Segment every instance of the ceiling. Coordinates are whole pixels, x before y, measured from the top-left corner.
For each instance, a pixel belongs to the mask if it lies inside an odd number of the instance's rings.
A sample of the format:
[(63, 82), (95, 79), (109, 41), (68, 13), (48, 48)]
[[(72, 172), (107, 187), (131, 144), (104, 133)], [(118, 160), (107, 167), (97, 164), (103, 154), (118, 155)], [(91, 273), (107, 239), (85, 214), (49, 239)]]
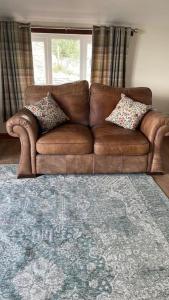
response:
[(110, 24), (133, 25), (143, 26), (148, 25), (159, 26), (169, 26), (169, 0), (92, 0), (22, 0), (0, 0), (0, 19), (11, 17), (19, 21), (31, 22), (36, 25), (37, 24), (42, 25), (47, 23), (60, 24), (80, 24), (85, 26), (88, 25)]

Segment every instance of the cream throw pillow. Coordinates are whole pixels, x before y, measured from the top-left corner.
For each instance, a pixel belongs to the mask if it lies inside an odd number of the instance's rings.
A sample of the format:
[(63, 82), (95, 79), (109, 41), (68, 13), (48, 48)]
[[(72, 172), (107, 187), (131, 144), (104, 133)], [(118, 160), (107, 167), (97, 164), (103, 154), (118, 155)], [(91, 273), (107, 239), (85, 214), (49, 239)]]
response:
[(126, 94), (121, 94), (121, 99), (118, 103), (114, 110), (112, 112), (105, 120), (113, 123), (122, 127), (133, 130), (136, 129), (144, 115), (153, 107), (151, 105), (147, 105), (133, 100), (125, 95)]
[(43, 131), (47, 131), (65, 122), (69, 119), (57, 103), (52, 97), (50, 93), (48, 93), (46, 97), (37, 102), (37, 103), (25, 106), (25, 108), (26, 108), (32, 112), (32, 113), (37, 119), (42, 130)]

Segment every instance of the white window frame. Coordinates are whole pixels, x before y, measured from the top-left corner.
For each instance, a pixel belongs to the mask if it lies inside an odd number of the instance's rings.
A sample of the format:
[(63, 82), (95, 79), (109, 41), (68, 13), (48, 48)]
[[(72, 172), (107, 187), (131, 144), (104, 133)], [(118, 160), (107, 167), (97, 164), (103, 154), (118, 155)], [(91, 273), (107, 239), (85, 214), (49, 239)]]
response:
[(44, 43), (45, 57), (45, 68), (46, 84), (53, 84), (52, 79), (52, 59), (51, 44), (52, 39), (69, 39), (80, 40), (80, 76), (79, 80), (84, 80), (86, 79), (87, 65), (87, 47), (88, 43), (92, 43), (92, 36), (90, 35), (76, 34), (69, 34), (49, 33), (32, 33), (32, 42), (37, 41), (43, 41)]

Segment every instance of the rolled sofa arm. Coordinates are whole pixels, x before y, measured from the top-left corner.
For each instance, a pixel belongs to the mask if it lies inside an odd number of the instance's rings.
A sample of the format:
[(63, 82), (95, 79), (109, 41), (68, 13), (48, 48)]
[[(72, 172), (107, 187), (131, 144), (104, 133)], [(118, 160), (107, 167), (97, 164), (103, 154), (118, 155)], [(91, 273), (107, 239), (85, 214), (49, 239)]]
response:
[(150, 152), (148, 160), (148, 172), (155, 173), (162, 173), (164, 172), (163, 168), (162, 157), (162, 143), (164, 136), (165, 136), (169, 135), (169, 116), (166, 115), (159, 112), (153, 111), (149, 111), (144, 117), (141, 123), (140, 129), (142, 133), (146, 136), (150, 143)]
[(25, 108), (21, 110), (13, 116), (7, 121), (6, 126), (8, 134), (14, 137), (18, 137), (20, 138), (21, 146), (21, 152), (19, 164), (18, 174), (18, 178), (25, 177), (32, 177), (36, 176), (36, 143), (38, 136), (38, 132), (39, 130), (37, 121), (31, 112)]

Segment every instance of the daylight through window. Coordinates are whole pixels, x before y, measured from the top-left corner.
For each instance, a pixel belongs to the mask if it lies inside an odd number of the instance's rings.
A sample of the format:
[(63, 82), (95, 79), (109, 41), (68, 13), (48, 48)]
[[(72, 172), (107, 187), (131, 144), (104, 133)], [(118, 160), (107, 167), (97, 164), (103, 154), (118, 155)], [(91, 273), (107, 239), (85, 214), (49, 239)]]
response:
[(32, 33), (33, 62), (34, 68), (34, 72), (35, 84), (60, 84), (73, 81), (86, 79), (90, 82), (91, 67), (92, 45), (92, 39), (91, 35), (67, 34)]

